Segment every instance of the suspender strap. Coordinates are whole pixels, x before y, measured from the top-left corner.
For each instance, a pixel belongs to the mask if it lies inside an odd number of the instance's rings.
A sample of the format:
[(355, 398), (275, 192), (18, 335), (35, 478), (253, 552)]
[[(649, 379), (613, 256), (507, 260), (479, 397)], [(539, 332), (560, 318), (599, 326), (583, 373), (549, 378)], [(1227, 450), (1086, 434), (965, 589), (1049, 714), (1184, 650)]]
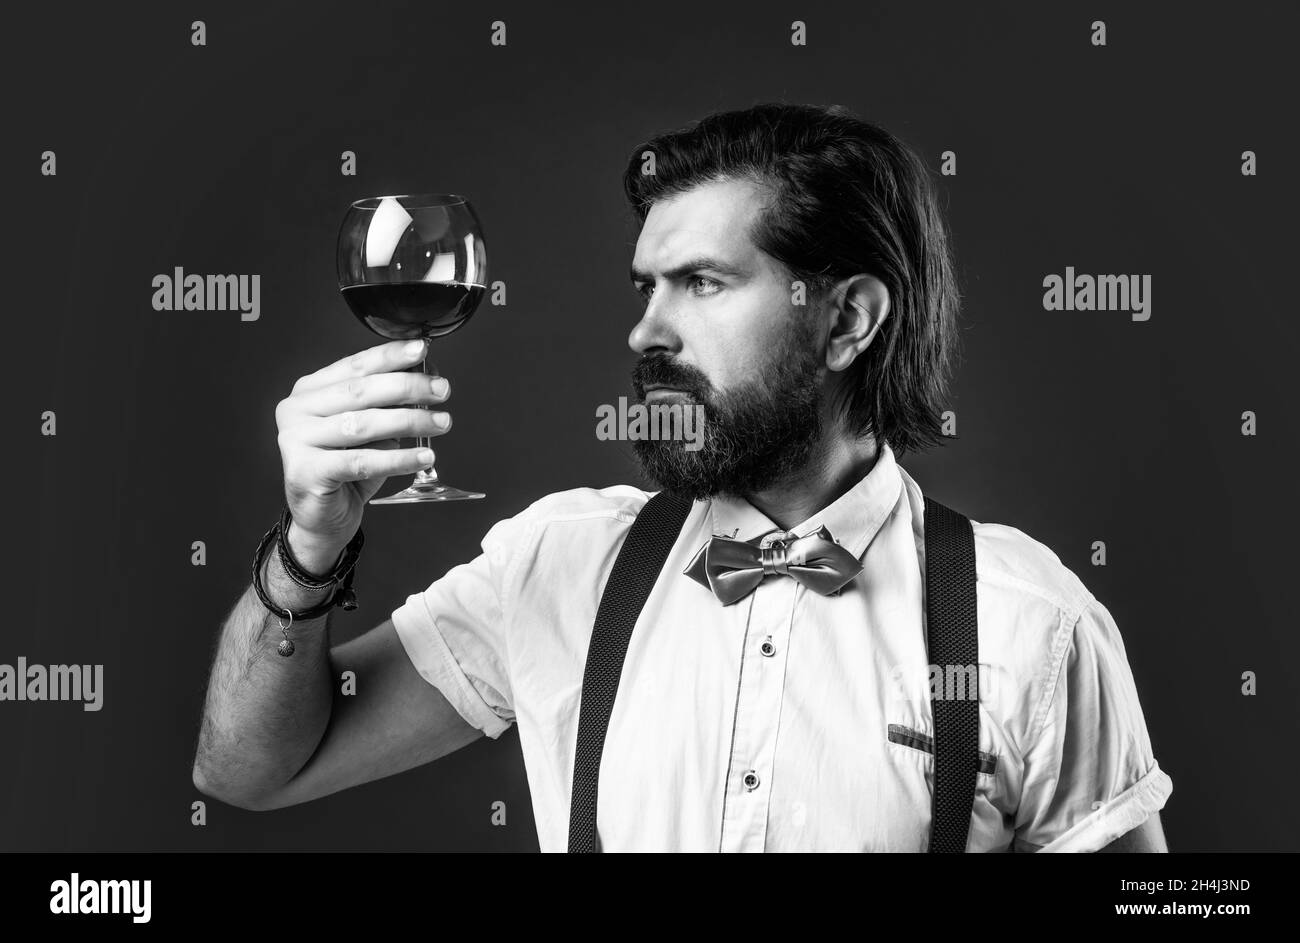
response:
[(966, 848), (979, 760), (978, 753), (978, 650), (975, 561), (972, 525), (967, 517), (925, 496), (927, 649), (930, 665), (942, 672), (941, 682), (933, 687), (932, 709), (934, 728), (934, 781), (930, 853), (962, 853)]
[(638, 618), (689, 513), (693, 502), (661, 491), (649, 499), (630, 528), (616, 558), (599, 605), (585, 664), (577, 736), (569, 829), (569, 852), (595, 852), (599, 850), (596, 823), (599, 771), (604, 743), (630, 638)]

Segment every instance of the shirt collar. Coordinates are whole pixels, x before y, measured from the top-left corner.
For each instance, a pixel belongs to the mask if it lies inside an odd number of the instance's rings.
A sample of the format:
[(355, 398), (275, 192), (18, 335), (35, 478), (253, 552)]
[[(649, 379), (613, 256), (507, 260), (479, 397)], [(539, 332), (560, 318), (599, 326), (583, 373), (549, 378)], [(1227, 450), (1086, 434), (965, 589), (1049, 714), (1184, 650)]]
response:
[[(853, 487), (830, 504), (790, 530), (798, 537), (807, 536), (825, 525), (834, 540), (859, 558), (883, 523), (896, 507), (902, 487), (902, 478), (893, 452), (887, 443), (880, 442), (875, 464)], [(749, 540), (781, 528), (744, 498), (719, 494), (710, 500), (710, 523), (712, 534), (740, 540)]]

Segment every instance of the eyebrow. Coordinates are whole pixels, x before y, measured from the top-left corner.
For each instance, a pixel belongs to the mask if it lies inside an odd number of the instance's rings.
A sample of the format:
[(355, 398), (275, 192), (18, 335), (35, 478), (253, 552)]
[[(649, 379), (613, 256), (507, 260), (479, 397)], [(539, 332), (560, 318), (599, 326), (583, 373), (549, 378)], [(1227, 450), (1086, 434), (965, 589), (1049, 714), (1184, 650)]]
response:
[[(700, 271), (707, 271), (726, 276), (738, 277), (746, 274), (743, 270), (709, 257), (697, 257), (662, 273), (667, 280), (676, 280)], [(630, 278), (634, 286), (652, 281), (650, 274), (633, 266), (630, 270)]]

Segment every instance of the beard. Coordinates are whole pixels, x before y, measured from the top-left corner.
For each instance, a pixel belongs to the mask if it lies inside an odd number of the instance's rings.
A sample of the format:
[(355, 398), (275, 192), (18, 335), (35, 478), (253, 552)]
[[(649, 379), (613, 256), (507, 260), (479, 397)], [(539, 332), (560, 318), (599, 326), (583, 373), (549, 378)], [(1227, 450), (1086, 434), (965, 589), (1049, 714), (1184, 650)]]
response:
[(687, 452), (684, 441), (665, 439), (635, 439), (632, 446), (644, 474), (667, 491), (692, 500), (723, 493), (741, 496), (767, 489), (802, 472), (816, 453), (823, 432), (823, 392), (820, 373), (821, 359), (814, 351), (812, 324), (802, 321), (772, 358), (757, 367), (751, 380), (737, 387), (719, 392), (701, 371), (662, 355), (643, 357), (633, 369), (632, 379), (636, 402), (643, 403), (646, 385), (659, 384), (686, 391), (689, 400), (683, 408), (704, 405), (703, 439), (699, 449)]

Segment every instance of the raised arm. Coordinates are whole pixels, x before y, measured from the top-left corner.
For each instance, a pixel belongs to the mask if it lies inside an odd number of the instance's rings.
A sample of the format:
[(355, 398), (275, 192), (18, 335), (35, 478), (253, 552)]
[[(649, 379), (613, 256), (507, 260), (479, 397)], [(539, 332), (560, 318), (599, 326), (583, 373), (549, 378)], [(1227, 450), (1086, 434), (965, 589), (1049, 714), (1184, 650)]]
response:
[[(250, 584), (224, 622), (212, 666), (193, 769), (194, 784), (203, 793), (246, 809), (265, 810), (306, 801), (433, 760), (481, 736), (409, 662), (391, 621), (385, 621), (353, 641), (330, 648), (328, 615), (292, 624), (294, 651), (288, 658), (277, 654), (280, 620), (263, 605)], [(393, 341), (350, 356), (299, 380), (276, 412), (285, 476), (285, 492), (293, 520), (287, 538), (289, 548), (308, 573), (327, 574), (359, 527), (364, 506), (390, 475), (412, 472), (430, 463), (413, 449), (400, 450), (397, 436), (438, 435), (437, 412), (415, 408), (384, 408), (406, 403), (440, 403), (448, 394), (432, 392), (427, 375), (403, 369), (419, 363), (423, 352)], [(272, 551), (264, 564), (263, 585), (275, 604), (298, 612), (314, 606), (332, 590), (307, 590), (291, 580)], [(342, 672), (355, 672), (356, 694), (342, 694)]]

